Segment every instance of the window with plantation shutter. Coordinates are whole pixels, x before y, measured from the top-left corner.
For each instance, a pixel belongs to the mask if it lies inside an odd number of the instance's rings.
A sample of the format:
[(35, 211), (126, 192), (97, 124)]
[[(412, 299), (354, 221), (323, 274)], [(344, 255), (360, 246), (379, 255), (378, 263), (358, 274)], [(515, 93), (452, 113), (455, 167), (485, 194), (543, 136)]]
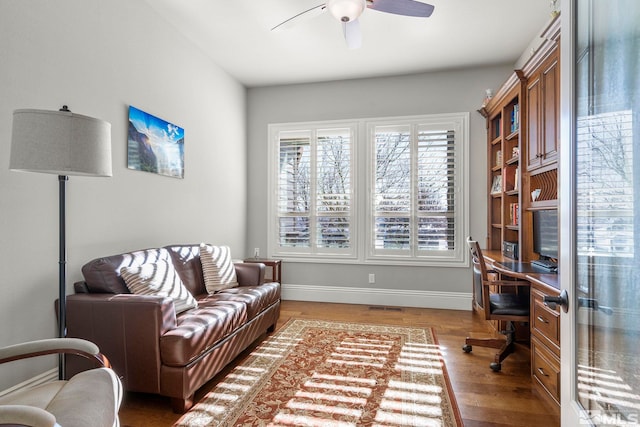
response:
[(279, 243), (281, 247), (290, 248), (310, 248), (310, 236), (309, 229), (311, 204), (310, 193), (311, 176), (310, 178), (311, 156), (310, 132), (282, 132), (280, 143), (280, 156), (278, 180), (278, 207)]
[(402, 124), (370, 124), (370, 133), (375, 152), (372, 178), (375, 183), (372, 196), (373, 202), (372, 234), (374, 238), (370, 248), (371, 256), (396, 256), (419, 259), (424, 258), (453, 258), (463, 243), (460, 237), (463, 229), (458, 222), (462, 217), (459, 212), (461, 192), (455, 190), (460, 187), (462, 161), (457, 161), (456, 148), (464, 144), (456, 138), (462, 138), (462, 127), (456, 123), (425, 123), (423, 118)]
[(277, 246), (276, 253), (311, 255), (353, 254), (355, 249), (352, 239), (352, 174), (353, 164), (352, 159), (353, 131), (352, 127), (327, 128), (316, 127), (300, 130), (282, 130), (277, 132), (277, 141), (279, 157), (277, 192)]
[(334, 130), (321, 130), (317, 132), (316, 181), (314, 188), (316, 200), (315, 208), (317, 217), (316, 232), (316, 247), (327, 249), (349, 249), (352, 244), (350, 234), (352, 204), (351, 191), (351, 134), (350, 129), (338, 129)]
[(452, 250), (455, 246), (455, 227), (454, 214), (456, 207), (455, 188), (455, 161), (454, 154), (455, 132), (451, 130), (422, 130), (418, 127), (417, 170), (417, 215), (418, 219), (417, 230), (417, 250)]
[(374, 211), (374, 225), (375, 249), (409, 250), (411, 241), (411, 201), (412, 197), (411, 184), (411, 136), (409, 127), (381, 126), (375, 129), (375, 174)]
[(334, 262), (465, 266), (468, 260), (464, 237), (468, 234), (468, 190), (468, 113), (408, 117), (270, 125), (270, 168), (269, 255), (288, 259), (327, 260)]

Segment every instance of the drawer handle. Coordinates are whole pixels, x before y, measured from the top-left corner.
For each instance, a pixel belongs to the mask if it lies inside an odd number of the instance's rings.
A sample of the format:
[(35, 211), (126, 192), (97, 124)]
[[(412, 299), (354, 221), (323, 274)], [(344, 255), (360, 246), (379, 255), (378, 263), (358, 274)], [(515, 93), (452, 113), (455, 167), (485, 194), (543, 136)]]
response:
[(537, 369), (540, 374), (546, 377), (550, 376), (549, 375), (545, 373), (543, 369), (541, 368), (539, 368)]
[(543, 323), (549, 323), (548, 321), (541, 316), (537, 316), (537, 320), (538, 320)]

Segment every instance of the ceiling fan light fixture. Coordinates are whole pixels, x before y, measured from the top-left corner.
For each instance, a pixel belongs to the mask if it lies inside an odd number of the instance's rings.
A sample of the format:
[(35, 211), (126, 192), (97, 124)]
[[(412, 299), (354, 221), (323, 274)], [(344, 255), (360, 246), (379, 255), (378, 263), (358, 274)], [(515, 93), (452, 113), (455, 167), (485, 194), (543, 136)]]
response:
[(326, 6), (332, 15), (341, 22), (349, 22), (358, 18), (363, 12), (365, 8), (365, 0), (328, 0)]

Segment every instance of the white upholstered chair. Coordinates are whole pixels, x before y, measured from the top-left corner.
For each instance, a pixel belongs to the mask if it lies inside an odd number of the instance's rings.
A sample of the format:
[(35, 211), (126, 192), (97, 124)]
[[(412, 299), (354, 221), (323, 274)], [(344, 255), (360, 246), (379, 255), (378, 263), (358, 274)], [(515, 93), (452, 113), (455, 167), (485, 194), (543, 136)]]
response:
[(79, 355), (96, 361), (97, 368), (82, 372), (67, 380), (56, 380), (25, 389), (19, 389), (0, 397), (0, 425), (44, 427), (54, 426), (69, 427), (119, 427), (118, 413), (122, 398), (122, 386), (120, 380), (111, 368), (107, 358), (100, 353), (98, 347), (90, 341), (73, 338), (54, 338), (17, 344), (0, 349), (0, 364), (37, 356), (65, 353)]

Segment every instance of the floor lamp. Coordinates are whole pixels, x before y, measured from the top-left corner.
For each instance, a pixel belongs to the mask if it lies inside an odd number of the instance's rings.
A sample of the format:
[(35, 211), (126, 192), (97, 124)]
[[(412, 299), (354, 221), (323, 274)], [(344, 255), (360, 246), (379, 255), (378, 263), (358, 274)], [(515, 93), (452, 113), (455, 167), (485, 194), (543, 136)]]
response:
[[(59, 268), (58, 337), (66, 337), (66, 220), (65, 216), (66, 198), (65, 190), (69, 175), (90, 176), (112, 176), (111, 147), (111, 127), (110, 123), (97, 119), (72, 113), (66, 106), (58, 111), (52, 111), (28, 109), (14, 110), (13, 118), (10, 164), (10, 170), (54, 174), (58, 175), (59, 187)], [(60, 357), (58, 374), (60, 380), (65, 378), (64, 357)]]

